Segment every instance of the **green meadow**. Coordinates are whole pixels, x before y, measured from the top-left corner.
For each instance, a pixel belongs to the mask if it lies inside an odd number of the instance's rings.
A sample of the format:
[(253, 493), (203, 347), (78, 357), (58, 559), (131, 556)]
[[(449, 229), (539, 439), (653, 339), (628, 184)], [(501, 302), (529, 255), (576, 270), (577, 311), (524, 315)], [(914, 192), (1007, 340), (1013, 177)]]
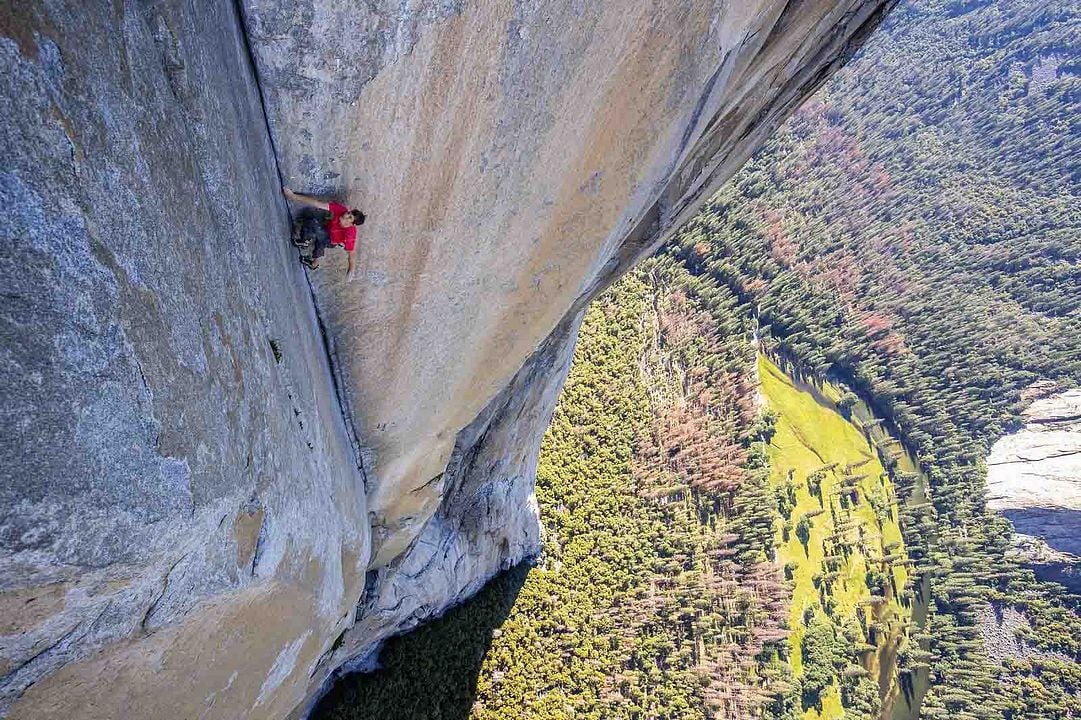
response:
[[(759, 365), (762, 395), (776, 418), (769, 449), (772, 485), (777, 499), (778, 525), (777, 555), (793, 588), (789, 614), (789, 660), (794, 676), (803, 679), (805, 720), (844, 719), (845, 709), (863, 701), (872, 709), (875, 700), (856, 690), (842, 699), (842, 681), (865, 678), (876, 683), (886, 709), (894, 703), (901, 692), (896, 681), (895, 656), (911, 621), (911, 608), (903, 596), (908, 574), (893, 485), (876, 452), (856, 421), (847, 419), (839, 404), (844, 404), (842, 391), (828, 384), (806, 385), (794, 380), (769, 359), (761, 355)], [(863, 693), (869, 695), (869, 685), (864, 681)]]

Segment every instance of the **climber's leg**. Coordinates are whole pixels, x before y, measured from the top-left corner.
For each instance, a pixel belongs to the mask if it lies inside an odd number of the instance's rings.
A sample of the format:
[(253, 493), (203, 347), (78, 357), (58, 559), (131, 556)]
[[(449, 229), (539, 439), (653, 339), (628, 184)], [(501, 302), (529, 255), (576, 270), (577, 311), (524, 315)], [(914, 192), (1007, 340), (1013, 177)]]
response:
[(305, 209), (294, 222), (293, 241), (300, 249), (301, 259), (305, 264), (314, 269), (318, 267), (319, 261), (329, 244), (329, 236), (325, 228), (323, 213), (313, 211)]
[(291, 240), (296, 247), (303, 248), (305, 245), (302, 233), (303, 229), (303, 219), (299, 216), (292, 221)]
[(327, 234), (322, 214), (306, 208), (298, 216), (294, 222), (292, 238), (297, 247), (311, 246), (317, 238)]
[(312, 269), (318, 269), (320, 261), (324, 254), (326, 249), (330, 246), (328, 234), (324, 232), (317, 234), (313, 237), (310, 249), (310, 255), (305, 255), (302, 251), (302, 262)]

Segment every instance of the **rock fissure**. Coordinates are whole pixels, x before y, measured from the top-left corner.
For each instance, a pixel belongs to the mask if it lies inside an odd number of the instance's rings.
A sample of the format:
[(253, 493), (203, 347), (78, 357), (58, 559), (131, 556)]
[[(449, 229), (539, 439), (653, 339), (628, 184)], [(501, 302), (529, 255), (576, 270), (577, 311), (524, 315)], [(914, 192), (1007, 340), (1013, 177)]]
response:
[[(82, 624), (76, 623), (65, 631), (55, 640), (44, 645), (24, 660), (12, 668), (1, 677), (0, 681), (5, 682), (12, 678), (16, 677), (20, 672), (34, 664), (38, 660), (71, 640), (72, 637), (76, 635)], [(90, 630), (85, 630), (81, 635), (85, 635)], [(26, 687), (28, 688), (34, 683), (32, 682)]]
[[(316, 320), (316, 325), (331, 373), (340, 414), (351, 439), (356, 460), (356, 466), (362, 478), (366, 477), (360, 440), (353, 423), (353, 414), (348, 408), (346, 395), (343, 390), (343, 384), (340, 367), (333, 350), (333, 340), (328, 334), (320, 311), (318, 299), (309, 279), (305, 274), (305, 283), (310, 294)], [(244, 0), (234, 0), (235, 11), (239, 22), (239, 31), (242, 38), (247, 63), (247, 67), (257, 91), (260, 115), (264, 124), (266, 135), (279, 183), (283, 185), (283, 175), (267, 108), (267, 101), (249, 36), (249, 22), (247, 21)], [(294, 218), (286, 204), (287, 213), (290, 224)]]
[(160, 590), (148, 605), (146, 610), (138, 625), (143, 634), (150, 634), (151, 631), (147, 628), (147, 624), (151, 616), (166, 593), (168, 589), (171, 576), (173, 572), (182, 561), (187, 558), (188, 553), (185, 553), (170, 566), (163, 575)]
[(1016, 453), (1017, 459), (1013, 460), (989, 461), (987, 463), (988, 467), (997, 466), (1019, 464), (1029, 464), (1042, 461), (1051, 460), (1077, 455), (1081, 455), (1081, 450), (1071, 450), (1056, 453), (1027, 456)]
[(266, 137), (274, 164), (276, 174), (280, 183), (284, 176), (281, 171), (280, 162), (270, 125), (266, 99), (255, 58), (248, 35), (244, 0), (233, 0), (234, 11), (239, 22), (238, 29), (242, 41), (247, 70), (255, 87), (259, 103), (259, 114), (263, 121)]
[(328, 332), (320, 310), (318, 298), (309, 278), (305, 275), (305, 284), (310, 294), (320, 340), (330, 371), (337, 408), (349, 436), (352, 447), (356, 467), (365, 486), (366, 492), (368, 483), (364, 460), (363, 446), (353, 421), (354, 413), (350, 410), (341, 367), (336, 357), (333, 338)]
[(1081, 422), (1081, 414), (1076, 414), (1072, 415), (1053, 415), (1049, 417), (1037, 417), (1029, 419), (1028, 422), (1035, 425), (1048, 426), (1069, 425), (1075, 423)]

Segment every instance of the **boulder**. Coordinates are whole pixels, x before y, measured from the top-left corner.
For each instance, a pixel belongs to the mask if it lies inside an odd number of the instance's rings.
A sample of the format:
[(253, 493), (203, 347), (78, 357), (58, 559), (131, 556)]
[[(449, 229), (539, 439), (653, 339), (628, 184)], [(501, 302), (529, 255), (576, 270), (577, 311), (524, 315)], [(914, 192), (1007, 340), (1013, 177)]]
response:
[(1075, 593), (1081, 593), (1081, 389), (1075, 389), (1036, 400), (1024, 412), (1025, 425), (1017, 432), (1004, 436), (995, 443), (987, 459), (988, 473), (988, 505), (1010, 519), (1016, 530), (1016, 547), (1034, 567), (1039, 575), (1062, 582)]

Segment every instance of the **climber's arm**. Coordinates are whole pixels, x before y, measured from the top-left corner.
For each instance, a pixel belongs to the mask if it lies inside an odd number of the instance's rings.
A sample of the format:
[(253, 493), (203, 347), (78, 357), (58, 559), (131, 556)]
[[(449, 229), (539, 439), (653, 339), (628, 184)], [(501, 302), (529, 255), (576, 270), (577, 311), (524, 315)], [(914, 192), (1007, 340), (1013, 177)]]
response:
[(329, 211), (329, 204), (319, 199), (293, 192), (290, 188), (284, 186), (282, 192), (287, 198), (311, 207), (327, 211)]
[(355, 262), (355, 251), (347, 251), (348, 263), (347, 275), (347, 279), (352, 279), (354, 275), (356, 263)]

